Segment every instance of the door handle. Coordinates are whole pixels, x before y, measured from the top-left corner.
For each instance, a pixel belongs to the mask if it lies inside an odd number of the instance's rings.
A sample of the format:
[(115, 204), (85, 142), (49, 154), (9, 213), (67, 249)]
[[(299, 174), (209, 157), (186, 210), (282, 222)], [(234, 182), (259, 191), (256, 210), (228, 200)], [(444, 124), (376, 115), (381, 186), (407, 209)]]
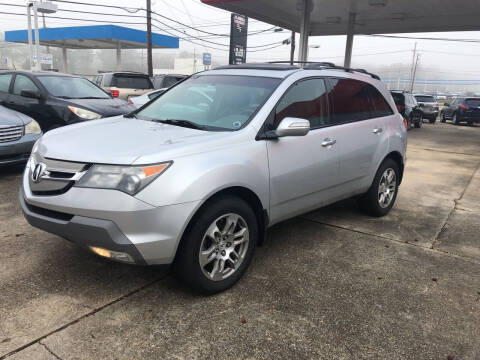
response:
[(374, 134), (378, 134), (383, 132), (383, 129), (381, 128), (375, 128), (373, 131)]
[(329, 138), (327, 138), (321, 143), (322, 147), (328, 147), (333, 145), (336, 144), (336, 140), (333, 140)]

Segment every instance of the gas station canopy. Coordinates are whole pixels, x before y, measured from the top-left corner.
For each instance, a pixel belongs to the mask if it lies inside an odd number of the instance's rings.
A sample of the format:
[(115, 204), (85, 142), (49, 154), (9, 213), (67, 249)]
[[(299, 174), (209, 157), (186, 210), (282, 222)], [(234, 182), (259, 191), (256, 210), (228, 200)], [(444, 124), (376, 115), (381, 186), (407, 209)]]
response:
[(245, 15), (255, 19), (301, 33), (299, 53), (299, 60), (307, 60), (308, 36), (335, 35), (347, 35), (347, 42), (345, 64), (349, 66), (351, 54), (351, 46), (354, 34), (373, 34), (458, 31), (473, 31), (480, 30), (480, 11), (479, 0), (274, 0), (200, 0), (204, 3), (229, 11)]
[[(72, 49), (138, 49), (147, 47), (147, 32), (135, 29), (113, 25), (95, 25), (93, 26), (63, 27), (57, 28), (45, 28), (39, 29), (39, 33), (40, 45), (58, 47)], [(152, 33), (152, 48), (179, 48), (179, 38), (160, 34)], [(5, 31), (5, 41), (9, 42), (28, 43), (28, 30)]]

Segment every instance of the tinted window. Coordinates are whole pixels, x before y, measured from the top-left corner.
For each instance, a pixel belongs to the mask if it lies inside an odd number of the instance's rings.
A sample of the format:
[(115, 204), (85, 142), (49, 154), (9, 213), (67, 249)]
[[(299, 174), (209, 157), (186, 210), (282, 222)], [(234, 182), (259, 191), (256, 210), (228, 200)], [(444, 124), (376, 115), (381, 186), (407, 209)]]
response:
[(4, 92), (8, 92), (12, 76), (12, 74), (0, 74), (0, 91)]
[(418, 102), (436, 102), (435, 98), (433, 96), (429, 96), (417, 95), (415, 97)]
[(405, 98), (403, 94), (397, 93), (392, 93), (392, 96), (394, 101), (396, 105), (404, 105), (405, 103)]
[(211, 75), (193, 76), (172, 88), (135, 115), (141, 119), (148, 120), (186, 120), (204, 126), (206, 130), (236, 130), (242, 127), (256, 112), (265, 102), (282, 79), (272, 78), (247, 76)]
[(83, 78), (60, 76), (39, 76), (38, 79), (52, 96), (64, 98), (73, 98), (77, 99), (82, 98), (87, 98), (110, 99), (109, 95), (91, 82)]
[(295, 117), (309, 120), (311, 128), (317, 128), (328, 124), (327, 96), (325, 83), (323, 79), (310, 79), (298, 83), (291, 87), (277, 105), (275, 120), (275, 127), (279, 124), (281, 120), (287, 117)]
[(373, 109), (372, 116), (373, 118), (380, 117), (389, 116), (393, 114), (393, 112), (390, 106), (385, 99), (381, 93), (373, 86), (369, 84), (366, 86), (369, 88), (370, 94), (370, 98), (373, 105)]
[(38, 87), (34, 84), (32, 80), (27, 77), (23, 75), (16, 75), (14, 83), (13, 92), (13, 94), (20, 95), (21, 91), (24, 90), (39, 91)]
[(166, 76), (165, 79), (163, 86), (164, 87), (169, 87), (175, 84), (184, 78), (182, 77)]
[(135, 76), (125, 75), (115, 75), (114, 80), (112, 86), (120, 88), (144, 89), (154, 88), (153, 87), (148, 77)]
[(480, 107), (480, 98), (469, 98), (471, 99), (466, 99), (465, 102), (467, 105), (476, 107)]
[(364, 120), (370, 118), (371, 114), (374, 110), (369, 99), (370, 97), (369, 84), (360, 81), (348, 79), (330, 79), (332, 88), (330, 94), (331, 112), (334, 123), (341, 123)]

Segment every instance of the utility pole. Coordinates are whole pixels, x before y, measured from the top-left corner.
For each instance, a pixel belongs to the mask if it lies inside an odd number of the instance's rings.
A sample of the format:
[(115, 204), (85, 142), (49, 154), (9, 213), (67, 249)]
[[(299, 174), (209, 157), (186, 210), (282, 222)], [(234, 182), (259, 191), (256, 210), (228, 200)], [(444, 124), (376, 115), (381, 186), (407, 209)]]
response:
[(152, 52), (152, 38), (151, 17), (151, 0), (146, 0), (147, 14), (147, 60), (148, 74), (150, 77), (153, 76)]
[(410, 80), (411, 78), (411, 88), (413, 88), (413, 82), (414, 72), (416, 56), (417, 48), (417, 44), (415, 41), (414, 50), (413, 48), (413, 53), (411, 69)]
[(414, 63), (413, 73), (412, 76), (412, 80), (411, 85), (410, 92), (413, 92), (414, 85), (416, 73), (419, 59), (420, 58), (420, 54), (417, 54), (416, 59)]
[(290, 62), (292, 66), (293, 64), (294, 59), (295, 45), (295, 31), (292, 31), (291, 34), (291, 45)]

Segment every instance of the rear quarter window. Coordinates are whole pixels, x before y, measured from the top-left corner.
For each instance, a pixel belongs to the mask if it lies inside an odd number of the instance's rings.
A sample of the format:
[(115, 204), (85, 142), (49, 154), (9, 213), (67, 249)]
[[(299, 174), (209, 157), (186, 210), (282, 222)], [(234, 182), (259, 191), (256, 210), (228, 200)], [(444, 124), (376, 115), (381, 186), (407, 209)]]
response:
[(391, 93), (392, 95), (392, 97), (396, 105), (405, 105), (405, 98), (403, 94), (397, 93)]

